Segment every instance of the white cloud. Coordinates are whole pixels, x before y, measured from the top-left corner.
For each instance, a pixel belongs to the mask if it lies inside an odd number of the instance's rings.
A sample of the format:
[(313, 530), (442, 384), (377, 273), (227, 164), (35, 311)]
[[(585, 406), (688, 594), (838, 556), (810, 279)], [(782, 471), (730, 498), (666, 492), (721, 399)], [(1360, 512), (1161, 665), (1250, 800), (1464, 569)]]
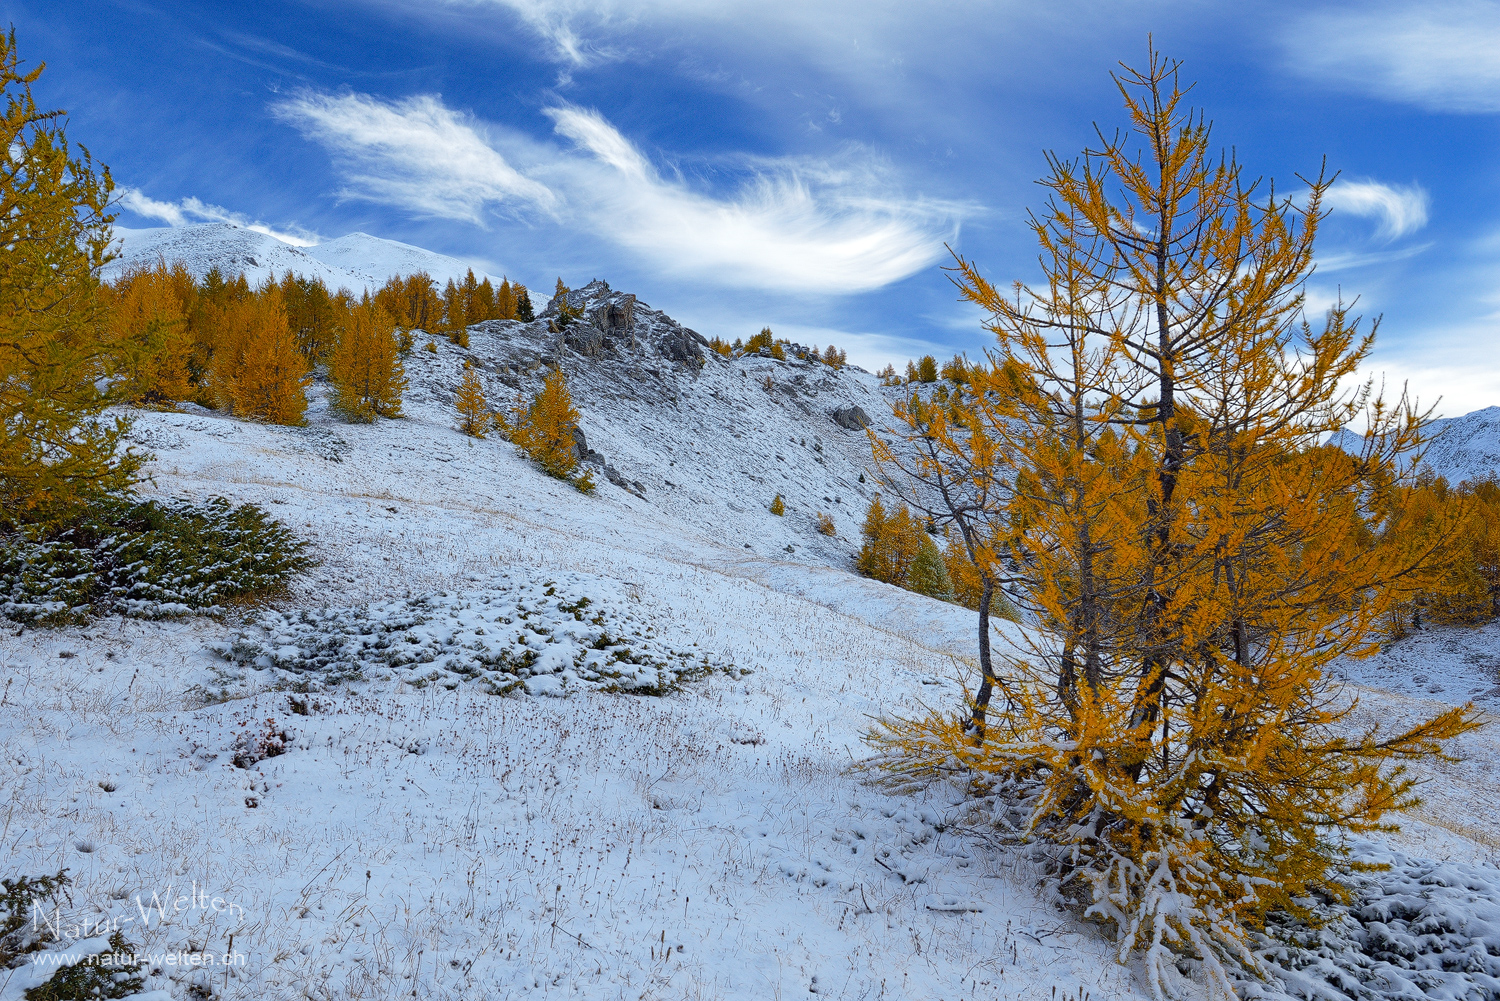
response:
[(943, 254), (943, 239), (952, 237), (965, 207), (933, 200), (904, 198), (888, 190), (878, 167), (867, 160), (844, 165), (818, 162), (761, 161), (753, 164), (749, 179), (733, 197), (721, 198), (695, 191), (681, 180), (664, 178), (638, 149), (596, 111), (570, 106), (546, 108), (558, 131), (589, 157), (561, 160), (554, 169), (569, 177), (569, 197), (599, 232), (650, 258), (663, 271), (710, 277), (722, 284), (792, 291), (855, 292), (882, 287), (926, 267)]
[(524, 205), (550, 212), (557, 202), (552, 190), (516, 170), (486, 139), (481, 127), (471, 118), (447, 108), (438, 96), (424, 95), (388, 103), (364, 94), (331, 95), (305, 92), (271, 107), (274, 113), (329, 149), (344, 180), (343, 196), (399, 206), (419, 216), (452, 219), (483, 225), (487, 208), (496, 205)]
[[(394, 205), (416, 215), (457, 219), (481, 225), (492, 208), (520, 202), (541, 209), (573, 231), (612, 240), (663, 272), (688, 275), (730, 287), (845, 293), (881, 288), (936, 261), (968, 207), (895, 193), (878, 161), (852, 152), (835, 161), (760, 160), (739, 163), (742, 184), (729, 197), (704, 193), (678, 177), (668, 177), (596, 111), (563, 105), (545, 111), (571, 147), (539, 146), (451, 110), (431, 94), (388, 103), (366, 95), (302, 95), (275, 106), (275, 112), (330, 149), (344, 181), (343, 195)], [(495, 146), (499, 143), (527, 168), (523, 175)]]
[(152, 199), (136, 188), (121, 186), (118, 202), (121, 207), (143, 218), (159, 220), (174, 228), (204, 222), (225, 222), (255, 232), (271, 236), (283, 242), (300, 247), (315, 246), (321, 241), (316, 233), (295, 226), (279, 229), (216, 205), (205, 203), (194, 197), (188, 197), (174, 203)]
[(1430, 199), (1427, 192), (1418, 185), (1389, 185), (1373, 181), (1341, 181), (1333, 184), (1325, 194), (1324, 205), (1331, 210), (1380, 220), (1377, 235), (1386, 240), (1391, 240), (1422, 228), (1427, 223)]
[(1293, 22), (1285, 37), (1286, 60), (1294, 70), (1376, 96), (1436, 110), (1464, 112), (1500, 112), (1500, 5), (1490, 0), (1439, 0), (1417, 4), (1362, 4), (1310, 14)]

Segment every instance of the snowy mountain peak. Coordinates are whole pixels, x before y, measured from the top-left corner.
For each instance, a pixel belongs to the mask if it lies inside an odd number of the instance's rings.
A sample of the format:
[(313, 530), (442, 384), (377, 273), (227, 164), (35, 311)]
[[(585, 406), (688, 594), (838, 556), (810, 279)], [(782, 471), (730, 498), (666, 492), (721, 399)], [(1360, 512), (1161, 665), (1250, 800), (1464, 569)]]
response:
[(330, 289), (373, 290), (393, 276), (426, 271), (441, 287), (449, 280), (460, 281), (472, 267), (478, 280), (488, 277), (497, 284), (500, 280), (467, 262), (403, 243), (356, 232), (310, 247), (298, 248), (273, 236), (229, 223), (207, 223), (193, 226), (141, 229), (115, 228), (120, 256), (105, 269), (104, 278), (111, 281), (128, 268), (181, 261), (199, 278), (216, 266), (226, 277), (244, 273), (252, 284), (290, 272), (304, 277), (321, 279)]

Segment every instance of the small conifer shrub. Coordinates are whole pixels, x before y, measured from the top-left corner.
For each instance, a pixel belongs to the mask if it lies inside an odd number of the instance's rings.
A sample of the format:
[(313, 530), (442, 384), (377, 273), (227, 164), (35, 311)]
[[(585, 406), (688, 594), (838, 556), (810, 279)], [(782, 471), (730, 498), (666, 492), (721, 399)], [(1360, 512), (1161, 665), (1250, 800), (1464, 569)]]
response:
[(54, 626), (112, 612), (132, 617), (153, 619), (216, 612), (225, 601), (272, 593), (284, 586), (292, 574), (310, 565), (305, 543), (255, 505), (232, 506), (225, 498), (214, 498), (201, 506), (187, 501), (141, 501), (120, 497), (97, 500), (84, 518), (62, 530), (39, 535), (0, 538), (0, 614), (15, 622)]
[(0, 880), (0, 961), (0, 969), (13, 969), (19, 957), (42, 950), (54, 939), (50, 923), (34, 921), (36, 911), (44, 913), (72, 881), (65, 868), (52, 876), (19, 877)]
[(439, 351), (435, 342), (429, 341), (425, 346), (424, 350), (434, 354)]
[(77, 999), (123, 999), (140, 996), (144, 986), (140, 962), (130, 962), (136, 950), (120, 931), (116, 931), (108, 938), (109, 948), (70, 965), (60, 966), (46, 982), (24, 990), (24, 1001), (73, 1001)]
[(758, 354), (763, 349), (769, 350), (774, 342), (774, 335), (769, 327), (764, 327), (761, 332), (751, 337), (744, 346), (743, 351), (746, 355)]
[(917, 380), (926, 383), (933, 383), (937, 381), (939, 376), (938, 364), (932, 355), (926, 355), (921, 358), (917, 365)]
[(769, 512), (778, 517), (785, 515), (785, 505), (782, 497), (778, 492), (769, 506)]
[(836, 535), (837, 531), (836, 527), (832, 519), (828, 514), (820, 512), (817, 516), (817, 526), (820, 533), (826, 536), (832, 537)]
[(786, 361), (786, 355), (782, 343), (778, 341), (773, 343), (770, 347), (770, 354), (772, 358), (782, 361)]
[(455, 405), (459, 418), (460, 431), (477, 438), (484, 438), (490, 421), (483, 392), (482, 383), (474, 369), (467, 367), (456, 393)]

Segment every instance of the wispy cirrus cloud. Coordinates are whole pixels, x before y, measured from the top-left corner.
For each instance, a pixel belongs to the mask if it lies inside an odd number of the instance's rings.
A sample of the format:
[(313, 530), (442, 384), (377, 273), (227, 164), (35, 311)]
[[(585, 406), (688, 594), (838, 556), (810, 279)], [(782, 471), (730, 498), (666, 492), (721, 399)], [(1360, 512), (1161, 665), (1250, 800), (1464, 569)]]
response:
[(1417, 184), (1391, 185), (1371, 180), (1341, 180), (1334, 183), (1325, 193), (1324, 206), (1335, 212), (1376, 219), (1378, 223), (1376, 235), (1387, 242), (1421, 229), (1428, 222), (1430, 201), (1427, 191)]
[(1312, 12), (1290, 22), (1283, 39), (1287, 65), (1297, 72), (1352, 90), (1437, 111), (1480, 113), (1500, 112), (1500, 5), (1490, 0), (1439, 0), (1417, 4), (1361, 4)]
[(663, 176), (648, 159), (597, 111), (566, 105), (546, 109), (560, 135), (588, 158), (561, 160), (554, 168), (574, 179), (569, 191), (583, 213), (594, 219), (614, 221), (610, 236), (630, 249), (651, 256), (662, 271), (711, 276), (726, 284), (794, 291), (858, 292), (885, 286), (930, 265), (943, 254), (943, 241), (955, 235), (959, 219), (974, 208), (937, 200), (904, 197), (890, 189), (878, 164), (862, 158), (845, 165), (827, 161), (756, 161), (747, 179), (733, 195), (720, 197), (697, 191), (680, 179)]
[(230, 223), (251, 231), (268, 235), (294, 246), (304, 247), (317, 245), (322, 240), (318, 234), (296, 226), (276, 228), (220, 206), (205, 203), (192, 196), (173, 202), (152, 199), (137, 188), (121, 186), (118, 197), (119, 206), (140, 217), (160, 221), (172, 227), (178, 227), (206, 222)]
[(304, 93), (274, 106), (274, 112), (329, 149), (344, 183), (341, 195), (393, 205), (413, 215), (455, 219), (483, 225), (487, 213), (513, 203), (544, 210), (550, 220), (577, 233), (606, 238), (665, 273), (686, 275), (725, 286), (799, 292), (851, 293), (883, 287), (932, 264), (972, 207), (901, 194), (880, 161), (857, 150), (829, 160), (745, 160), (735, 165), (738, 183), (728, 194), (714, 193), (677, 175), (668, 176), (597, 111), (561, 104), (545, 110), (566, 145), (538, 144), (456, 112), (432, 94), (388, 102), (363, 94), (328, 95)]
[(520, 173), (488, 140), (483, 127), (471, 117), (447, 108), (437, 95), (421, 95), (389, 102), (362, 93), (329, 94), (306, 91), (271, 106), (272, 113), (327, 148), (344, 180), (341, 196), (399, 206), (419, 217), (451, 219), (483, 225), (488, 211), (497, 207), (525, 207), (551, 212), (558, 202), (550, 188)]

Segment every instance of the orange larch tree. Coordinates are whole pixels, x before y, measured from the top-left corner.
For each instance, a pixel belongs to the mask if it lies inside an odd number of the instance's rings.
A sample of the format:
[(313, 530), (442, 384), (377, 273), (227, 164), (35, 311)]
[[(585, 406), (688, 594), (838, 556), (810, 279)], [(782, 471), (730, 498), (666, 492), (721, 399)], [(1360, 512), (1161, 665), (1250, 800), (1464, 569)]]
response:
[(219, 334), (213, 357), (212, 386), (218, 405), (236, 415), (278, 424), (300, 424), (307, 405), (305, 389), (310, 382), (309, 367), (290, 328), (278, 285), (269, 282), (243, 299), (231, 299), (220, 320)]
[[(1035, 627), (1018, 632), (983, 680), (998, 694), (987, 718), (978, 700), (958, 714), (890, 721), (882, 738), (894, 767), (928, 772), (963, 762), (981, 784), (1026, 804), (1029, 834), (1055, 846), (1050, 856), (1061, 887), (1082, 913), (1114, 928), (1121, 958), (1143, 952), (1150, 988), (1159, 998), (1188, 991), (1232, 998), (1236, 967), (1259, 970), (1244, 931), (1275, 909), (1302, 915), (1312, 892), (1345, 897), (1335, 871), (1349, 862), (1340, 832), (1381, 830), (1388, 814), (1416, 802), (1400, 762), (1441, 753), (1443, 742), (1478, 725), (1471, 706), (1456, 708), (1405, 730), (1359, 729), (1327, 669), (1336, 658), (1371, 653), (1390, 608), (1420, 586), (1434, 553), (1456, 530), (1455, 514), (1404, 527), (1393, 502), (1419, 454), (1424, 416), (1403, 398), (1391, 405), (1351, 379), (1374, 342), (1343, 304), (1312, 325), (1302, 296), (1329, 177), (1312, 178), (1298, 201), (1247, 182), (1233, 156), (1213, 152), (1205, 118), (1185, 107), (1175, 64), (1152, 50), (1147, 69), (1116, 74), (1133, 129), (1106, 135), (1077, 162), (1050, 157), (1049, 204), (1031, 218), (1047, 283), (1000, 292), (963, 259), (955, 269), (962, 296), (989, 314), (998, 346), (945, 401), (913, 399), (895, 411), (908, 440), (876, 455), (908, 476), (908, 494), (941, 516), (974, 529), (976, 567), (1000, 574)], [(1321, 443), (1360, 420), (1365, 428), (1359, 456)], [(1188, 989), (1177, 968), (1184, 954), (1197, 964), (1201, 984)]]

